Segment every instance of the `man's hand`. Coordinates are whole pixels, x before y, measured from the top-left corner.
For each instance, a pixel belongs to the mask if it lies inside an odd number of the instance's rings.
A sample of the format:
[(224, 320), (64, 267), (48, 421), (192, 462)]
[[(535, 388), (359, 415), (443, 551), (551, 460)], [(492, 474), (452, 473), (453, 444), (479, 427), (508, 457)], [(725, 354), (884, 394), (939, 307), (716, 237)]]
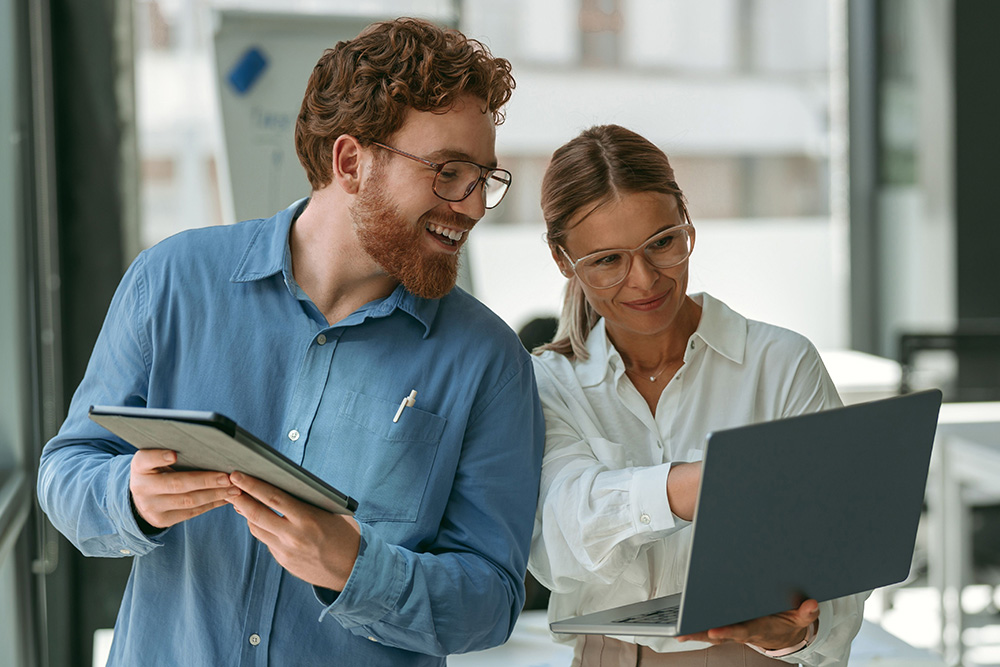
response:
[(761, 648), (771, 650), (780, 649), (795, 645), (805, 639), (808, 626), (819, 619), (819, 605), (816, 600), (810, 599), (805, 601), (796, 609), (734, 625), (714, 629), (701, 633), (678, 637), (678, 641), (696, 640), (713, 644), (732, 643), (749, 643)]
[(177, 459), (176, 453), (169, 450), (140, 450), (133, 455), (130, 472), (130, 490), (134, 506), (139, 518), (155, 529), (166, 528), (225, 504), (228, 497), (241, 494), (225, 473), (201, 471), (175, 472), (169, 468)]
[(236, 471), (230, 477), (233, 482), (244, 493), (228, 499), (236, 511), (246, 519), (251, 534), (266, 545), (277, 562), (290, 573), (310, 584), (338, 591), (342, 590), (353, 568), (360, 545), (360, 533), (357, 522), (352, 518), (320, 509), (299, 500), (269, 484)]

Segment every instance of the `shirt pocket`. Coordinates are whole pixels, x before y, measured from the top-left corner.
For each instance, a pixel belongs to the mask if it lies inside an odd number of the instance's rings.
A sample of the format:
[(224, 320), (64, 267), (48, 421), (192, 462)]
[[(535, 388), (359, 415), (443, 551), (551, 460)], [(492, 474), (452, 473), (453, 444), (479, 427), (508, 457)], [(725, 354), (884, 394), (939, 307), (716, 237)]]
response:
[(400, 403), (349, 391), (335, 422), (334, 433), (347, 451), (340, 476), (345, 480), (343, 490), (358, 501), (357, 520), (367, 522), (389, 521), (398, 522), (415, 522), (431, 477), (439, 445), (447, 419), (413, 406), (405, 407), (397, 422), (392, 422)]

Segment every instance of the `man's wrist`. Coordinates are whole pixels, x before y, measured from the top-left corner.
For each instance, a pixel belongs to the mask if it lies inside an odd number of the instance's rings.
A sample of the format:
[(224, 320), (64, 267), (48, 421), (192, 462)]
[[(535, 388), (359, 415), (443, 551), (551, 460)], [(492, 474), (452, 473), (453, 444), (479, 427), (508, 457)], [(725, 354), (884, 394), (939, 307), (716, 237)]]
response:
[(756, 651), (768, 657), (781, 657), (793, 654), (809, 646), (815, 640), (817, 621), (809, 625), (806, 629), (805, 637), (797, 643), (784, 648), (774, 649), (766, 649), (750, 643), (746, 644)]

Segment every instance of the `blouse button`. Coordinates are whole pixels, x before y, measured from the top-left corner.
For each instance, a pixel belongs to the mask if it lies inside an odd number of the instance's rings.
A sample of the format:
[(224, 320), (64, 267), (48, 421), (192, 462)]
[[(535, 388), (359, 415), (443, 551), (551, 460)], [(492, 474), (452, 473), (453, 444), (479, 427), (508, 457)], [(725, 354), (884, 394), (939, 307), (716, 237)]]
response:
[(646, 513), (642, 513), (640, 517), (640, 522), (647, 525), (651, 522), (651, 520), (650, 516)]

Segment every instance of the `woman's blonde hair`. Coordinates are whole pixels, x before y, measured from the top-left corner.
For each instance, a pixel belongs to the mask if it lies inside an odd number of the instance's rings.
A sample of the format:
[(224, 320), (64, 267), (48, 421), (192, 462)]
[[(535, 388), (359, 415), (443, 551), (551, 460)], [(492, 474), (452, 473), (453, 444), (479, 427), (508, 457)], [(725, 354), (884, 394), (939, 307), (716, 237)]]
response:
[[(665, 153), (642, 136), (618, 125), (602, 125), (589, 128), (555, 151), (543, 178), (541, 198), (541, 206), (547, 229), (546, 239), (553, 251), (562, 246), (570, 221), (585, 208), (591, 210), (626, 193), (657, 192), (675, 197), (683, 220), (691, 223), (683, 193), (676, 182), (673, 170)], [(570, 358), (587, 359), (586, 341), (599, 316), (587, 300), (579, 279), (574, 275), (569, 275), (559, 325), (553, 341), (540, 347), (535, 351), (552, 350)]]

